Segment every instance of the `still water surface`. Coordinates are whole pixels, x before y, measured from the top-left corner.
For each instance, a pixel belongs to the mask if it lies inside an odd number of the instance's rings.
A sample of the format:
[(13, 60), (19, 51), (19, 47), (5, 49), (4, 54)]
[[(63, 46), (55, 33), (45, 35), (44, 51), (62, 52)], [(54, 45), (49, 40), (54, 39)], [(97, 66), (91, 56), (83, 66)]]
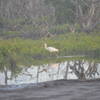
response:
[(78, 61), (67, 61), (59, 63), (43, 64), (45, 65), (35, 66), (33, 65), (29, 67), (24, 66), (20, 66), (14, 70), (15, 69), (9, 69), (5, 67), (1, 72), (0, 70), (0, 85), (11, 85), (15, 84), (16, 85), (30, 83), (36, 83), (48, 81), (63, 79), (69, 79), (67, 80), (74, 79), (87, 80), (100, 78), (100, 63), (97, 63), (93, 61), (88, 61), (80, 60)]

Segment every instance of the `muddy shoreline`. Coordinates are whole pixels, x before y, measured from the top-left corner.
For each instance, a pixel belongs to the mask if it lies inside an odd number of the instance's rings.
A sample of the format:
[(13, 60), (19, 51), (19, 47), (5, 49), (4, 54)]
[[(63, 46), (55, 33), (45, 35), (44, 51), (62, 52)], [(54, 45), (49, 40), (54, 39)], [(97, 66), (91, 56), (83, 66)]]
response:
[(22, 87), (17, 87), (17, 84), (16, 87), (18, 88), (14, 88), (14, 86), (0, 86), (0, 100), (100, 100), (100, 81), (99, 79), (97, 80), (90, 80), (86, 81), (82, 80), (60, 80), (48, 82), (45, 82), (37, 84), (32, 84), (22, 85)]

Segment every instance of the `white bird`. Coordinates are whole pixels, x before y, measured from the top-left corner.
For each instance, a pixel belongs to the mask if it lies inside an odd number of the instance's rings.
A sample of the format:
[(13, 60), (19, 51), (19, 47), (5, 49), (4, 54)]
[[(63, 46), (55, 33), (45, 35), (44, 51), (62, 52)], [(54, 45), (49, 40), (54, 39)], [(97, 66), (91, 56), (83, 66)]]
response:
[(48, 49), (48, 51), (53, 53), (54, 52), (58, 52), (60, 51), (56, 48), (52, 47), (48, 47), (46, 43), (45, 42), (44, 46), (47, 51)]

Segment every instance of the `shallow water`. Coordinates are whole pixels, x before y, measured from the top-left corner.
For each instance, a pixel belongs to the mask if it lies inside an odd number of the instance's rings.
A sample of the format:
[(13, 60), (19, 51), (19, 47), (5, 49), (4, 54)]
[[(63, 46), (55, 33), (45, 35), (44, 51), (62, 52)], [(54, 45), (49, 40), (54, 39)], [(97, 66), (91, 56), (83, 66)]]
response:
[(16, 85), (30, 83), (34, 83), (34, 84), (42, 82), (55, 80), (64, 79), (70, 80), (73, 79), (85, 80), (96, 79), (100, 78), (100, 63), (97, 63), (93, 61), (92, 62), (88, 61), (81, 60), (77, 61), (67, 61), (59, 63), (43, 64), (45, 65), (35, 66), (33, 65), (29, 67), (25, 66), (20, 66), (14, 70), (13, 68), (9, 69), (8, 68), (4, 68), (0, 73), (0, 85)]

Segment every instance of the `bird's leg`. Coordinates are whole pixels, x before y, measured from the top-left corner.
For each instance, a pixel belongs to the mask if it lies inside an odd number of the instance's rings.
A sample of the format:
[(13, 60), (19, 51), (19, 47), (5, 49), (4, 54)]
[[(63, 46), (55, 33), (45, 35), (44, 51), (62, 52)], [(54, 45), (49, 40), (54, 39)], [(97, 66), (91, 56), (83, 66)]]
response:
[(54, 53), (50, 53), (50, 57), (58, 57), (58, 52), (52, 52)]
[(51, 53), (49, 53), (50, 58), (51, 57)]
[(57, 51), (56, 56), (58, 59), (58, 53)]
[(51, 53), (51, 57), (55, 56), (53, 55), (55, 54)]
[(54, 55), (56, 57), (58, 57), (58, 52), (55, 52)]
[(55, 56), (54, 53), (51, 52), (49, 55), (50, 57), (54, 57)]
[(52, 53), (49, 53), (49, 56), (52, 57)]

